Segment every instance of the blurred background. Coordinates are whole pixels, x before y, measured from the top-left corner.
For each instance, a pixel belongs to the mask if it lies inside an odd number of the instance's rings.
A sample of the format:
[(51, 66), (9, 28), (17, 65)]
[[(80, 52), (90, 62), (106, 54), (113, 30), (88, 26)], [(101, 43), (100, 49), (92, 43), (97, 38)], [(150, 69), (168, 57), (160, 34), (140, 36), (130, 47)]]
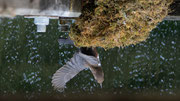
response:
[(0, 95), (5, 96), (22, 95), (26, 98), (30, 99), (39, 96), (47, 95), (51, 97), (67, 96), (74, 95), (80, 97), (89, 95), (104, 96), (108, 95), (121, 96), (125, 95), (129, 96), (178, 96), (180, 89), (180, 21), (163, 21), (153, 30), (147, 40), (136, 45), (131, 45), (124, 48), (116, 48), (107, 50), (97, 47), (105, 76), (105, 80), (103, 84), (103, 88), (101, 89), (94, 79), (89, 69), (81, 72), (67, 84), (65, 91), (61, 93), (54, 91), (51, 85), (51, 78), (54, 72), (67, 62), (73, 55), (77, 49), (76, 47), (70, 45), (60, 46), (57, 41), (59, 37), (68, 37), (68, 33), (64, 32), (57, 28), (58, 26), (57, 20), (51, 20), (46, 32), (44, 33), (40, 33), (36, 32), (36, 25), (33, 24), (33, 19), (27, 19), (18, 16), (12, 19), (8, 18), (0, 18)]

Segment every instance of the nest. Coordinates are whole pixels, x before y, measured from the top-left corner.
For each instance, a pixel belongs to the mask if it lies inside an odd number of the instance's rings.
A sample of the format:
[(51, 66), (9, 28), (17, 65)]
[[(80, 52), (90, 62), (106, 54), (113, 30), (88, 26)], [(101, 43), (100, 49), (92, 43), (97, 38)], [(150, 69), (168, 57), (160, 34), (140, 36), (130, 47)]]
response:
[(70, 37), (74, 42), (76, 46), (81, 47), (102, 47), (106, 49), (117, 47), (124, 47), (132, 44), (136, 44), (138, 43), (146, 40), (150, 33), (151, 30), (155, 28), (157, 24), (163, 20), (167, 15), (168, 13), (168, 9), (169, 5), (174, 1), (172, 0), (88, 0), (83, 6), (82, 15), (76, 20), (75, 24), (72, 25), (70, 33), (69, 32)]

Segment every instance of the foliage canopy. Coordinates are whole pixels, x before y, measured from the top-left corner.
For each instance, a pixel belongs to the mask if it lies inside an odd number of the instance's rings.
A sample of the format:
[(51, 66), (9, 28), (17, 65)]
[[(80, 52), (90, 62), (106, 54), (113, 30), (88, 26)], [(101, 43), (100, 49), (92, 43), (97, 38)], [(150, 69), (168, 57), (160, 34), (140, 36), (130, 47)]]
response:
[(70, 38), (74, 41), (76, 46), (81, 47), (91, 47), (89, 46), (98, 47), (102, 47), (106, 49), (117, 47), (122, 47), (127, 46), (131, 44), (135, 44), (143, 41), (146, 40), (149, 35), (150, 31), (155, 28), (158, 23), (160, 22), (167, 16), (168, 12), (168, 7), (172, 2), (174, 0), (88, 0), (84, 5), (83, 7), (82, 14), (77, 20), (75, 24), (71, 27)]

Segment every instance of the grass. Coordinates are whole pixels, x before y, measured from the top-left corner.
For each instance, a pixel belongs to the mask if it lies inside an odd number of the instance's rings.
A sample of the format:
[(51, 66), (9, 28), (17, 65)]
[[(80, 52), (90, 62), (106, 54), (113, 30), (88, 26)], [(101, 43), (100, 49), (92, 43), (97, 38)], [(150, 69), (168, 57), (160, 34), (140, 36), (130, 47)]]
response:
[[(44, 94), (50, 96), (62, 96), (60, 95), (69, 96), (76, 95), (77, 97), (81, 97), (87, 95), (96, 95), (113, 94), (119, 96), (123, 95), (123, 94), (147, 96), (152, 95), (158, 96), (159, 95), (173, 95), (178, 94), (180, 86), (180, 75), (178, 65), (179, 67), (180, 51), (179, 42), (180, 34), (177, 33), (180, 32), (179, 26), (180, 22), (170, 21), (165, 21), (159, 24), (157, 28), (152, 31), (151, 36), (147, 41), (137, 45), (130, 45), (130, 47), (109, 49), (108, 51), (104, 51), (102, 48), (98, 48), (98, 50), (103, 70), (105, 74), (105, 80), (103, 84), (103, 89), (101, 89), (98, 83), (94, 79), (92, 74), (90, 70), (84, 71), (80, 73), (68, 83), (64, 93), (59, 93), (53, 90), (53, 88), (51, 85), (51, 78), (53, 74), (58, 69), (62, 66), (72, 57), (74, 53), (77, 49), (75, 47), (67, 46), (59, 46), (57, 40), (59, 36), (66, 37), (66, 34), (58, 32), (57, 27), (57, 21), (52, 21), (48, 27), (47, 33), (36, 33), (36, 27), (33, 23), (33, 20), (27, 19), (22, 18), (24, 17), (18, 17), (14, 19), (4, 19), (0, 26), (1, 35), (0, 46), (0, 94), (1, 96), (17, 94), (23, 94), (29, 99), (30, 97), (43, 95)], [(39, 56), (32, 59), (31, 58), (39, 54)], [(38, 47), (34, 51), (33, 47)], [(31, 59), (31, 63), (27, 62)], [(15, 59), (13, 58), (18, 57)]]

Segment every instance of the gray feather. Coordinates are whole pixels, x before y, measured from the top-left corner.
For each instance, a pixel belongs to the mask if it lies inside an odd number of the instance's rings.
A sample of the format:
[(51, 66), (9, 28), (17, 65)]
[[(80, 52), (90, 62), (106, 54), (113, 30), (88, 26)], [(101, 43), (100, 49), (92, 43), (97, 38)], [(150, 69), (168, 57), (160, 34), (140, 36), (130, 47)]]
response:
[(88, 67), (85, 67), (85, 65), (86, 64), (85, 61), (78, 61), (83, 59), (82, 58), (79, 54), (74, 54), (74, 55), (68, 63), (67, 61), (67, 64), (62, 67), (58, 70), (56, 72), (53, 76), (52, 79), (52, 85), (55, 89), (59, 90), (57, 89), (63, 89), (68, 81), (70, 80), (78, 74), (78, 73)]

